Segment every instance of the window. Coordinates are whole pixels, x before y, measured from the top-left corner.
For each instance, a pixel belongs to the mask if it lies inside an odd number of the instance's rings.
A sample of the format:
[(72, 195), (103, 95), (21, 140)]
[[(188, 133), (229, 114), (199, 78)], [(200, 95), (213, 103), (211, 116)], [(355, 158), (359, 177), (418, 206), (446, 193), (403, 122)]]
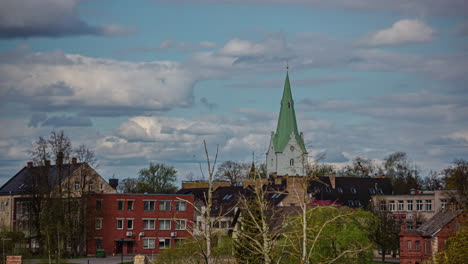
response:
[(98, 199), (97, 201), (96, 199), (96, 210), (101, 210), (102, 208), (102, 200)]
[(354, 206), (354, 202), (352, 200), (348, 200), (348, 204), (351, 208), (352, 207)]
[(407, 203), (407, 210), (409, 211), (413, 211), (413, 200), (408, 200)]
[(420, 250), (420, 241), (415, 241), (415, 250)]
[(328, 187), (326, 187), (326, 192), (331, 192), (331, 189)]
[(143, 249), (154, 249), (155, 247), (155, 239), (153, 238), (143, 238)]
[(422, 211), (423, 209), (422, 200), (416, 200), (416, 210), (418, 211)]
[(407, 249), (410, 250), (412, 249), (412, 242), (413, 241), (409, 240), (407, 242)]
[(290, 166), (294, 166), (294, 159), (290, 159)]
[(133, 223), (134, 223), (133, 219), (127, 219), (127, 229), (132, 230), (133, 228)]
[(380, 210), (382, 211), (386, 211), (386, 201), (385, 200), (381, 200), (380, 203)]
[(79, 182), (75, 182), (74, 185), (74, 189), (76, 192), (80, 191), (80, 183)]
[(93, 183), (89, 183), (88, 186), (88, 188), (90, 192), (94, 191), (94, 184)]
[(100, 190), (104, 190), (104, 184), (102, 183), (100, 183)]
[(427, 200), (425, 201), (426, 203), (426, 211), (432, 211), (432, 200)]
[(370, 195), (371, 194), (375, 194), (375, 189), (373, 188), (369, 188)]
[(123, 228), (123, 219), (117, 219), (117, 229), (122, 230)]
[(441, 208), (444, 209), (446, 208), (447, 201), (448, 200), (444, 199), (439, 200), (441, 201)]
[(399, 200), (398, 203), (398, 211), (404, 211), (404, 201), (403, 200)]
[(175, 222), (175, 230), (186, 230), (186, 220), (184, 219), (176, 219)]
[(169, 220), (159, 220), (159, 230), (170, 230), (171, 228), (171, 221)]
[(292, 107), (291, 106), (291, 102), (289, 100), (288, 102), (288, 108)]
[(380, 194), (383, 194), (383, 190), (380, 188), (376, 191)]
[(360, 207), (362, 205), (360, 201), (359, 200), (355, 200), (354, 202), (356, 206)]
[(154, 230), (155, 228), (155, 220), (153, 219), (147, 219), (143, 220), (143, 226), (144, 230)]
[(144, 211), (154, 211), (155, 209), (155, 201), (144, 201)]
[(170, 211), (171, 209), (171, 201), (159, 201), (159, 210), (162, 211)]
[(389, 210), (391, 211), (395, 211), (395, 201), (391, 200), (390, 202), (389, 200)]
[(102, 249), (102, 239), (96, 239), (95, 241), (96, 245), (96, 249)]
[(127, 203), (127, 210), (129, 211), (133, 211), (134, 207), (134, 201), (132, 200), (128, 200)]
[(228, 199), (232, 198), (233, 195), (227, 194), (229, 195), (225, 195), (222, 199), (223, 200), (230, 200)]
[(95, 225), (95, 229), (98, 230), (102, 229), (102, 218), (96, 218)]
[(175, 210), (178, 211), (185, 211), (187, 210), (186, 205), (187, 207), (187, 203), (184, 201), (176, 201), (175, 204)]
[(117, 210), (122, 211), (124, 206), (124, 201), (122, 200), (118, 200), (117, 203), (118, 203), (117, 208), (118, 206)]
[(343, 188), (342, 187), (338, 187), (337, 189), (339, 193), (343, 193)]
[(163, 239), (159, 239), (159, 248), (162, 249), (170, 248), (170, 239), (168, 238), (161, 238)]
[(357, 189), (355, 187), (351, 187), (351, 189), (350, 189), (353, 194), (356, 194), (357, 193)]

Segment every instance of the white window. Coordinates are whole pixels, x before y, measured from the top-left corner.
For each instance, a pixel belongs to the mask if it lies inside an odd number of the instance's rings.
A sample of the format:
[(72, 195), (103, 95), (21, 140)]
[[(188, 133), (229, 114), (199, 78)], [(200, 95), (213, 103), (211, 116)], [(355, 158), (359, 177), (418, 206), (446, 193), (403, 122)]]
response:
[(117, 229), (122, 230), (123, 228), (123, 219), (117, 219)]
[(93, 183), (89, 183), (88, 186), (89, 191), (94, 191), (94, 184)]
[(160, 239), (159, 240), (159, 248), (162, 249), (170, 248), (170, 239), (168, 238), (162, 238)]
[(420, 250), (420, 241), (415, 241), (415, 250)]
[(159, 201), (159, 211), (170, 211), (171, 209), (171, 201)]
[(432, 200), (426, 200), (426, 211), (432, 211)]
[(407, 211), (413, 211), (413, 200), (407, 200)]
[(186, 202), (184, 201), (176, 201), (175, 203), (176, 211), (186, 211)]
[(171, 220), (159, 220), (159, 230), (170, 230), (171, 228)]
[(118, 200), (117, 203), (118, 203), (117, 206), (117, 210), (122, 211), (124, 207), (124, 201), (122, 200)]
[(74, 189), (76, 192), (80, 191), (80, 183), (79, 182), (75, 182), (74, 185)]
[(422, 200), (416, 200), (416, 210), (418, 211), (422, 211), (423, 209), (423, 207)]
[(391, 200), (390, 202), (389, 200), (389, 210), (391, 211), (395, 211), (395, 201)]
[(186, 230), (186, 220), (184, 219), (176, 219), (175, 222), (175, 230)]
[(441, 201), (441, 208), (444, 209), (446, 208), (447, 201), (448, 200), (444, 199), (439, 200)]
[(385, 200), (381, 200), (380, 203), (380, 210), (382, 211), (386, 211), (386, 201)]
[(413, 241), (409, 240), (407, 242), (407, 249), (410, 250), (412, 249), (412, 242)]
[(95, 225), (95, 229), (98, 230), (102, 229), (102, 218), (96, 218)]
[(399, 200), (398, 203), (398, 211), (404, 211), (404, 201), (403, 200)]
[(155, 201), (144, 201), (144, 211), (154, 211), (155, 209)]
[(144, 218), (143, 223), (144, 230), (154, 230), (155, 228), (155, 220), (153, 219), (145, 219)]
[(133, 219), (127, 219), (127, 228), (128, 230), (132, 230), (133, 228), (133, 223), (134, 223)]
[(134, 207), (134, 201), (132, 200), (128, 200), (127, 203), (127, 210), (129, 211), (133, 211)]
[(104, 190), (104, 184), (102, 183), (100, 183), (100, 190)]
[(143, 248), (146, 249), (154, 249), (155, 247), (155, 239), (153, 238), (143, 238)]

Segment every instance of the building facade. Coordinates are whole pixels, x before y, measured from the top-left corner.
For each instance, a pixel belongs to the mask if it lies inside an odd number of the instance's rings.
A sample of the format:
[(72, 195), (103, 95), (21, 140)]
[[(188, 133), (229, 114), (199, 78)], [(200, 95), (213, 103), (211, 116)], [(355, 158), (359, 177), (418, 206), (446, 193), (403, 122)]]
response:
[(444, 190), (424, 191), (414, 190), (411, 194), (393, 195), (377, 195), (373, 197), (373, 205), (379, 210), (385, 210), (391, 213), (395, 219), (399, 219), (405, 223), (407, 229), (414, 229), (432, 217), (438, 212), (446, 208), (449, 204), (450, 199), (449, 198), (450, 194), (454, 190)]
[(194, 196), (181, 194), (93, 194), (88, 196), (87, 255), (95, 255), (98, 249), (102, 249), (108, 254), (158, 254), (162, 250), (174, 247), (178, 242), (191, 236), (193, 230), (194, 214)]
[(276, 132), (272, 132), (271, 135), (269, 147), (266, 156), (267, 173), (270, 174), (275, 173), (278, 175), (288, 175), (292, 176), (299, 175), (305, 175), (307, 163), (307, 151), (304, 142), (303, 134), (298, 131), (293, 99), (290, 84), (288, 73), (287, 72), (284, 88)]
[(444, 251), (447, 239), (456, 234), (456, 232), (461, 230), (462, 226), (466, 226), (467, 222), (466, 213), (461, 210), (456, 211), (450, 210), (441, 210), (417, 229), (407, 229), (404, 223), (400, 235), (400, 263), (405, 264), (413, 264), (434, 263), (434, 258), (439, 251)]

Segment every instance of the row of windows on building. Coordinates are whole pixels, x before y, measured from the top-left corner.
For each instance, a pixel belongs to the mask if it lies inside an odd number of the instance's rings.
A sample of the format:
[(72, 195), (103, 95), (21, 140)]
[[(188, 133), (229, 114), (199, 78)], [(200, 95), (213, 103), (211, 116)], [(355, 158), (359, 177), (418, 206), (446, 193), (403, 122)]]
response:
[[(77, 192), (81, 191), (81, 183), (77, 181), (75, 182), (74, 183), (74, 191)], [(95, 191), (95, 186), (93, 182), (87, 183), (88, 191)], [(104, 190), (104, 184), (102, 183), (99, 184), (99, 189), (100, 191)], [(66, 185), (66, 188), (68, 188), (68, 182)]]
[[(369, 192), (371, 195), (378, 194), (384, 194), (382, 189), (380, 188), (374, 189), (376, 188), (369, 188)], [(357, 188), (355, 187), (351, 187), (350, 190), (351, 193), (356, 194), (358, 193)], [(337, 189), (336, 189), (338, 193), (343, 193), (344, 191), (345, 190), (341, 187), (337, 187)], [(312, 189), (314, 189), (314, 192), (319, 192), (321, 191), (320, 187), (316, 186)], [(324, 188), (326, 192), (332, 192), (332, 189), (328, 186)]]
[[(421, 242), (418, 240), (414, 241), (414, 243), (411, 240), (407, 240), (407, 247), (406, 245), (407, 250), (411, 250), (418, 251), (421, 249)], [(431, 246), (429, 241), (423, 241), (424, 243), (424, 253), (426, 254), (430, 253), (431, 249), (430, 251)], [(413, 245), (413, 243), (414, 244), (414, 248)]]
[[(156, 247), (156, 242), (159, 242), (159, 246), (158, 244), (159, 249), (165, 249), (170, 248), (171, 243), (171, 239), (169, 238), (143, 238), (142, 241), (143, 249), (155, 249)], [(95, 240), (96, 244), (96, 249), (102, 249), (102, 239), (97, 239)], [(184, 238), (176, 238), (175, 237), (174, 242), (176, 246), (181, 243), (180, 242), (184, 240)]]
[[(388, 210), (393, 211), (414, 211), (414, 206), (413, 200), (406, 200), (406, 210), (405, 207), (405, 201), (403, 200), (394, 201), (396, 200), (390, 200), (388, 203)], [(415, 210), (418, 211), (432, 211), (433, 209), (433, 205), (432, 200), (416, 200), (415, 206), (416, 204)], [(380, 210), (387, 210), (387, 203), (385, 200), (381, 200), (380, 203)], [(445, 209), (447, 202), (447, 200), (443, 199), (441, 199), (441, 209)], [(423, 205), (423, 201), (425, 202)]]
[[(121, 211), (125, 210), (125, 203), (126, 201), (126, 205), (127, 211), (133, 211), (135, 202), (134, 200), (117, 200), (117, 210)], [(159, 206), (159, 211), (171, 211), (172, 209), (172, 201), (170, 200), (161, 200), (157, 202)], [(155, 211), (156, 200), (144, 200), (143, 203), (143, 210), (146, 211)], [(187, 202), (185, 201), (175, 201), (175, 211), (186, 211), (187, 209)], [(97, 198), (96, 203), (96, 208), (97, 210), (101, 210), (103, 205), (103, 200)]]
[[(174, 230), (186, 230), (187, 224), (187, 219), (157, 219), (159, 220), (153, 219), (143, 219), (141, 223), (143, 226), (143, 230), (156, 230), (156, 223), (160, 224), (158, 230), (171, 230), (172, 226), (172, 222), (174, 222)], [(127, 230), (134, 230), (135, 219), (129, 219), (118, 218), (116, 221), (116, 230), (123, 230), (125, 226)], [(103, 227), (103, 218), (96, 218), (95, 227), (97, 230), (101, 230)]]

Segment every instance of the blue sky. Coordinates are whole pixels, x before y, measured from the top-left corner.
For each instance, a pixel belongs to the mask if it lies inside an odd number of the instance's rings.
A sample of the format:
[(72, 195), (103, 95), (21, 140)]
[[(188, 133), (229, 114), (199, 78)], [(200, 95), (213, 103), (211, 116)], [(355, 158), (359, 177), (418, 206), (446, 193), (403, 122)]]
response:
[(161, 162), (177, 167), (181, 180), (189, 174), (200, 175), (199, 163), (203, 161), (202, 140), (207, 140), (212, 151), (218, 143), (221, 160), (249, 161), (253, 151), (258, 162), (264, 161), (270, 133), (275, 129), (287, 60), (300, 129), (304, 134), (311, 157), (326, 153), (325, 162), (342, 166), (358, 155), (378, 161), (394, 151), (403, 151), (426, 172), (443, 169), (456, 158), (468, 158), (468, 55), (468, 5), (463, 1), (385, 0), (309, 0), (239, 0), (130, 1), (92, 0), (4, 0), (0, 12), (0, 108), (2, 128), (0, 132), (0, 184), (12, 176), (29, 160), (28, 152), (34, 140), (54, 130), (64, 130), (76, 145), (83, 143), (95, 150), (100, 161), (99, 172), (105, 177), (133, 177), (150, 162)]

